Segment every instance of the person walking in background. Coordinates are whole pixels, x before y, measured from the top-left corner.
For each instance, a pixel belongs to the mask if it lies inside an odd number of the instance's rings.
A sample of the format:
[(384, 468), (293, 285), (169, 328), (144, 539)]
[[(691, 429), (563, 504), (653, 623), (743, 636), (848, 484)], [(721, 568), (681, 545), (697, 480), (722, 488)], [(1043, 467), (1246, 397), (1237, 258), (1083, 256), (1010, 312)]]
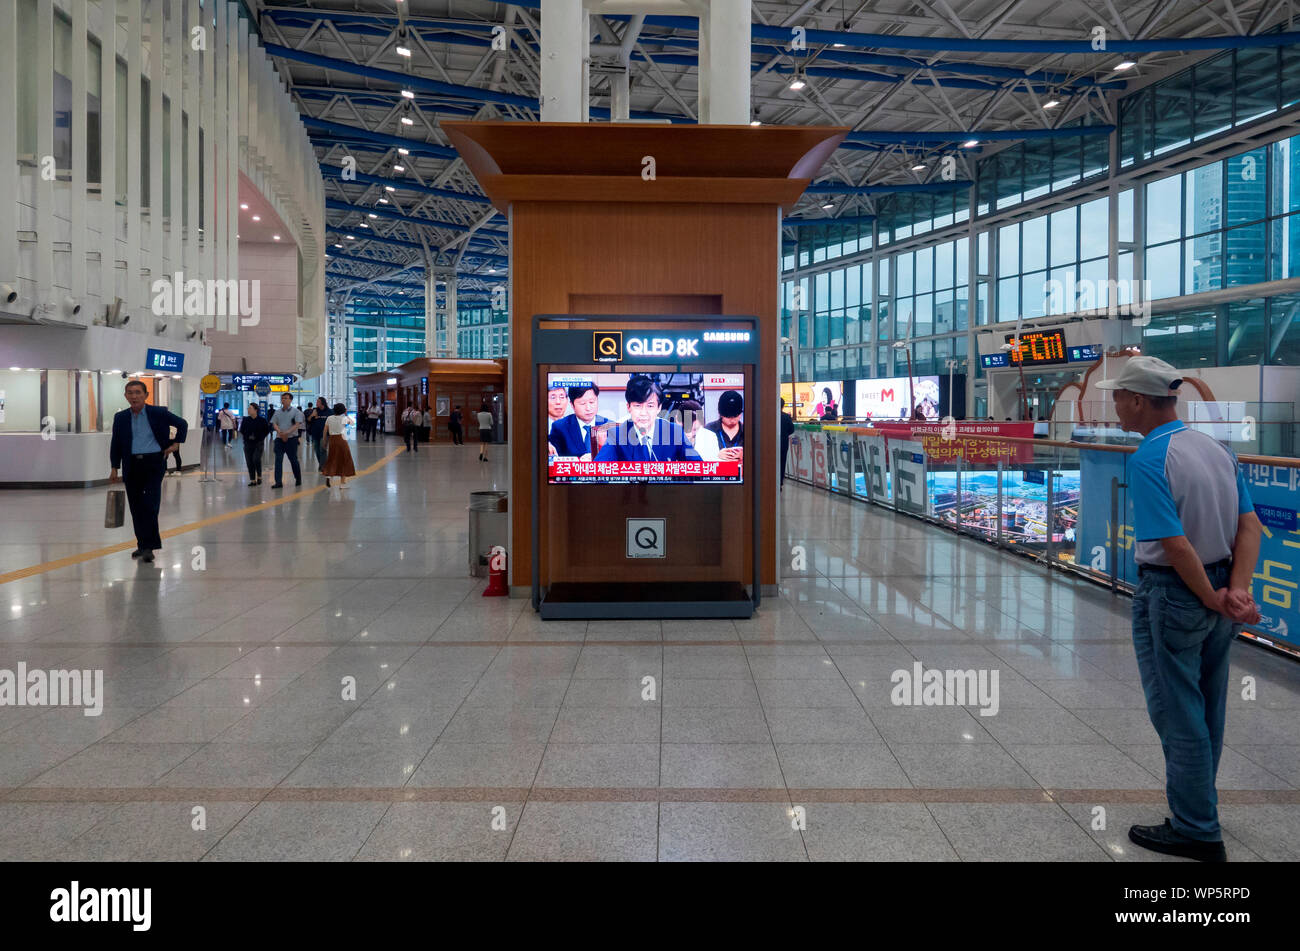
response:
[(461, 408), (458, 404), (453, 410), (449, 417), (448, 427), (454, 445), (463, 445), (463, 417), (461, 412)]
[(377, 400), (369, 406), (366, 411), (368, 426), (369, 440), (373, 442), (379, 432), (379, 425), (382, 414), (382, 410)]
[(318, 471), (322, 471), (327, 457), (327, 446), (325, 434), (326, 423), (332, 412), (324, 397), (318, 397), (307, 420), (307, 428), (309, 441), (313, 448), (318, 467)]
[(326, 486), (330, 487), (332, 478), (340, 478), (340, 487), (346, 486), (346, 479), (355, 476), (355, 467), (352, 455), (344, 434), (347, 423), (347, 409), (343, 403), (336, 403), (333, 409), (333, 414), (326, 419), (327, 458), (322, 470), (326, 478)]
[[(154, 552), (162, 547), (158, 523), (161, 495), (167, 455), (177, 450), (188, 432), (188, 422), (163, 408), (147, 405), (148, 390), (142, 382), (132, 380), (124, 387), (128, 408), (115, 413), (112, 424), (110, 448), (110, 483), (124, 482), (137, 544), (131, 556), (152, 563)], [(175, 442), (170, 436), (173, 426), (176, 433)]]
[(485, 402), (476, 414), (480, 432), (480, 440), (481, 446), (479, 456), (479, 461), (488, 461), (486, 447), (492, 443), (492, 430), (494, 423), (494, 418)]
[(221, 442), (228, 451), (236, 429), (236, 418), (230, 408), (230, 404), (226, 402), (218, 415), (218, 420)]
[(403, 412), (401, 421), (406, 452), (418, 451), (418, 433), (421, 415), (419, 411), (414, 405), (410, 405)]
[(1134, 647), (1150, 719), (1161, 741), (1165, 759), (1167, 800), (1172, 816), (1159, 825), (1130, 827), (1129, 840), (1152, 851), (1212, 862), (1227, 861), (1217, 807), (1216, 778), (1223, 746), (1231, 644), (1243, 624), (1259, 622), (1260, 615), (1250, 590), (1258, 558), (1262, 528), (1234, 453), (1209, 435), (1188, 428), (1177, 416), (1177, 390), (1183, 381), (1178, 370), (1154, 356), (1128, 357), (1116, 378), (1097, 382), (1098, 389), (1112, 390), (1116, 414), (1123, 429), (1145, 437), (1128, 464), (1130, 497), (1134, 500), (1134, 533), (1139, 581), (1132, 603)]
[(427, 403), (420, 416), (420, 431), (419, 435), (420, 441), (428, 442), (433, 425), (433, 418)]
[(262, 463), (266, 438), (270, 428), (268, 422), (261, 414), (258, 403), (251, 403), (241, 423), (240, 432), (243, 439), (243, 445), (250, 486), (260, 485), (262, 481)]
[(282, 474), (284, 456), (288, 455), (297, 486), (301, 484), (301, 471), (298, 455), (300, 434), (304, 426), (302, 413), (293, 407), (291, 396), (284, 392), (281, 396), (281, 408), (271, 416), (271, 427), (275, 434), (274, 448), (275, 468), (275, 480), (272, 489), (283, 487)]
[(182, 462), (179, 450), (179, 445), (175, 443), (175, 438), (178, 431), (174, 425), (169, 428), (169, 436), (172, 441), (174, 446), (174, 450), (170, 455), (175, 459), (176, 465), (172, 473), (173, 475), (180, 476), (182, 469)]
[(783, 488), (786, 470), (786, 461), (791, 439), (794, 433), (795, 424), (791, 415), (785, 411), (786, 403), (783, 396), (780, 400), (780, 439), (779, 448), (780, 470), (780, 479), (779, 488)]

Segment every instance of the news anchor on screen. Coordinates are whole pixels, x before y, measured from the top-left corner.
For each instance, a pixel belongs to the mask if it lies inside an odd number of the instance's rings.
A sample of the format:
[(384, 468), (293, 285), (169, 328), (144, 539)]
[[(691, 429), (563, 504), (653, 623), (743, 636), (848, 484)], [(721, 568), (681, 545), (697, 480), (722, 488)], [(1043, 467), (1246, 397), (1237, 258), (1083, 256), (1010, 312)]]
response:
[(599, 387), (593, 382), (567, 388), (567, 395), (574, 412), (552, 423), (548, 442), (555, 448), (555, 454), (561, 457), (575, 457), (585, 461), (591, 461), (594, 447), (599, 452), (596, 429), (610, 421), (597, 413)]
[(662, 393), (657, 383), (646, 375), (633, 375), (626, 384), (625, 397), (630, 418), (611, 431), (609, 438), (595, 456), (594, 461), (642, 462), (649, 461), (700, 461), (701, 457), (687, 442), (684, 429), (679, 423), (658, 416), (662, 400)]

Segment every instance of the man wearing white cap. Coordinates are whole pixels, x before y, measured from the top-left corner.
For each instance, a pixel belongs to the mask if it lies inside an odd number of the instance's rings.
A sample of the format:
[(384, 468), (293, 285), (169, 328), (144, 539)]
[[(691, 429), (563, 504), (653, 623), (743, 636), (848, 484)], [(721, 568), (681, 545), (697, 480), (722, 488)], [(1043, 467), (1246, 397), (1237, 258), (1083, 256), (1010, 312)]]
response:
[(1133, 638), (1149, 715), (1162, 743), (1166, 764), (1166, 791), (1172, 817), (1159, 826), (1131, 826), (1128, 838), (1149, 850), (1207, 861), (1226, 861), (1218, 817), (1215, 781), (1223, 743), (1230, 646), (1239, 625), (1260, 619), (1250, 589), (1262, 531), (1234, 453), (1208, 435), (1187, 428), (1179, 419), (1175, 406), (1182, 375), (1174, 367), (1152, 356), (1129, 357), (1116, 378), (1099, 382), (1097, 387), (1110, 390), (1122, 428), (1145, 437), (1128, 462), (1129, 491), (1134, 501), (1134, 530), (1140, 581), (1133, 600)]

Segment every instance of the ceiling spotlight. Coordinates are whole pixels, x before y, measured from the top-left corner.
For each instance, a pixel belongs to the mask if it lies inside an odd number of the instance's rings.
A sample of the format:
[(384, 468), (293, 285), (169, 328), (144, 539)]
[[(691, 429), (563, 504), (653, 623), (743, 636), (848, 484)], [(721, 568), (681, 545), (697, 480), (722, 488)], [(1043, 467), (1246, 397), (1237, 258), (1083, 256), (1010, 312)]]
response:
[(927, 169), (926, 165), (922, 163), (917, 164), (912, 166), (911, 170), (915, 172), (919, 172), (923, 171)]
[(401, 89), (401, 97), (408, 99), (415, 99), (415, 94), (413, 90), (405, 89)]
[(343, 248), (343, 247), (342, 243), (335, 243), (334, 247), (339, 248)]
[(1123, 60), (1113, 68), (1117, 71), (1124, 71), (1132, 68), (1137, 65), (1135, 61), (1127, 60)]
[(378, 203), (383, 204), (389, 204), (389, 203), (388, 199), (381, 197), (378, 199)]
[(412, 54), (410, 48), (400, 45), (395, 48), (396, 55), (406, 57), (410, 57)]
[(801, 73), (796, 73), (788, 88), (793, 91), (799, 91), (805, 88), (807, 85)]
[(1060, 105), (1060, 101), (1053, 99), (1045, 103), (1043, 107), (1045, 109), (1049, 109), (1054, 108)]
[(276, 234), (274, 235), (273, 236), (273, 240), (277, 241), (281, 240), (281, 236), (277, 234)]
[(253, 215), (251, 219), (255, 222), (260, 222), (262, 218), (258, 215)]
[(834, 210), (835, 206), (833, 202), (826, 202), (821, 205), (822, 209), (829, 211)]
[(761, 121), (757, 119), (753, 119), (750, 123), (750, 127), (758, 127), (762, 125)]
[(348, 240), (355, 240), (354, 236), (350, 234), (346, 235), (345, 234), (345, 239)]
[(385, 191), (388, 192), (395, 192), (395, 187), (391, 186), (385, 186)]
[(378, 217), (377, 214), (373, 213), (368, 213), (368, 218), (372, 219), (376, 219)]
[(360, 228), (369, 228), (369, 225), (365, 222), (363, 221), (358, 224), (359, 229)]
[(240, 209), (243, 210), (248, 210), (249, 206), (247, 203), (240, 203)]
[(403, 125), (411, 126), (415, 123), (410, 117), (402, 116), (400, 120)]
[(405, 156), (410, 154), (408, 149), (401, 147), (400, 146), (397, 150), (399, 154)]
[(397, 172), (404, 172), (405, 168), (402, 164), (395, 164), (392, 169)]
[(962, 147), (967, 149), (976, 147), (980, 143), (975, 139), (971, 139), (963, 143)]

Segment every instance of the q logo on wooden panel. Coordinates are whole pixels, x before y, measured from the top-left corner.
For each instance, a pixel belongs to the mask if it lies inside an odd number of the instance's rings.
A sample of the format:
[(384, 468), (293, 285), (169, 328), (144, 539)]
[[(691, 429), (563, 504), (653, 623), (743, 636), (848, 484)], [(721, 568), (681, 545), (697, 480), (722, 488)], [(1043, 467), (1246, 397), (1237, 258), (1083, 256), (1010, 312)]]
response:
[(595, 331), (592, 338), (593, 356), (593, 362), (616, 363), (621, 362), (622, 354), (622, 331)]

